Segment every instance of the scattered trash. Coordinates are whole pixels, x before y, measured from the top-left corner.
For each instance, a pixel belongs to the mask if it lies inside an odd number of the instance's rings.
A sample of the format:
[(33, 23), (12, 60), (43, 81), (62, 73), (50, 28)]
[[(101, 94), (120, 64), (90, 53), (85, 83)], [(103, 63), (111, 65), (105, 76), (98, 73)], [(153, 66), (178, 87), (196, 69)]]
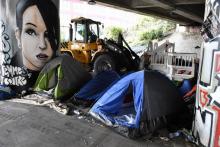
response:
[(74, 112), (73, 110), (74, 114), (78, 115), (82, 114), (78, 111), (80, 110), (74, 110)]
[(186, 129), (182, 129), (184, 130), (179, 130), (173, 133), (169, 133), (169, 138), (172, 139), (176, 138), (177, 137), (182, 137), (187, 141), (194, 143), (196, 143), (195, 138), (191, 135), (190, 131), (189, 133)]
[(83, 119), (83, 116), (79, 116), (78, 119)]
[(160, 139), (165, 141), (169, 141), (169, 138), (165, 137), (160, 137)]
[(176, 131), (178, 132), (171, 133), (169, 134), (169, 138), (173, 139), (173, 138), (181, 136), (180, 135), (180, 131)]

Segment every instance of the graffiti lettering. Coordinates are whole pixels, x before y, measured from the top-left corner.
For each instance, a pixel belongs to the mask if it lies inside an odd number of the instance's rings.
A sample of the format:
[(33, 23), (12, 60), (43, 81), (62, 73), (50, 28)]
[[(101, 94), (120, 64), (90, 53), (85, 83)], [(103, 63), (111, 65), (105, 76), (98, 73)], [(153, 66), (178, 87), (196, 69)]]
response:
[(217, 127), (215, 127), (215, 132), (213, 138), (214, 136), (214, 146), (220, 146), (220, 89), (219, 84), (215, 89), (215, 91), (214, 92), (209, 94), (209, 95), (212, 100), (211, 104), (212, 106), (211, 108), (215, 111), (217, 112), (215, 114), (214, 112), (215, 120), (214, 122), (213, 120), (213, 125)]
[(8, 77), (14, 77), (16, 75), (22, 75), (23, 71), (22, 68), (9, 65), (3, 65), (1, 69), (2, 69), (1, 76)]
[(211, 101), (211, 105), (215, 105), (220, 107), (220, 86), (216, 87), (216, 90), (212, 93), (209, 94), (209, 95), (212, 100)]
[(0, 74), (1, 80), (0, 78), (0, 83), (6, 85), (11, 85), (22, 86), (27, 84), (27, 80), (26, 79), (28, 75), (24, 73), (26, 72), (20, 67), (16, 67), (9, 65), (2, 65), (1, 67), (0, 65), (1, 72), (0, 70)]
[[(203, 44), (207, 45), (203, 49), (203, 54), (201, 57), (202, 63), (200, 71), (200, 82), (198, 87), (203, 89), (198, 89), (196, 107), (196, 111), (194, 123), (194, 127), (193, 133), (199, 140), (202, 145), (210, 147), (220, 147), (220, 76), (219, 78), (220, 72), (220, 56), (219, 52), (220, 48), (219, 36), (220, 32), (215, 31), (216, 35), (214, 40), (208, 42)], [(214, 25), (218, 24), (215, 27), (219, 28), (220, 6), (220, 0), (207, 0), (206, 2), (205, 21), (210, 14), (212, 14), (212, 20), (217, 20), (212, 22)], [(211, 31), (213, 30), (208, 30)]]
[(214, 12), (215, 14), (219, 19), (220, 11), (219, 13), (219, 8), (220, 4), (219, 6), (219, 1), (215, 0), (210, 0), (210, 3), (207, 5), (211, 8), (208, 8), (213, 10), (213, 14)]
[(213, 6), (214, 11), (219, 18), (219, 2), (217, 1), (216, 0)]
[(211, 113), (207, 111), (203, 112), (205, 115), (205, 120), (203, 120), (201, 113), (199, 110), (199, 109), (196, 110), (195, 121), (196, 125), (195, 126), (195, 130), (196, 130), (198, 131), (194, 132), (194, 134), (196, 137), (198, 132), (199, 134), (200, 140), (203, 145), (208, 146), (210, 144), (211, 134), (210, 130), (212, 130), (212, 125), (213, 117), (212, 113)]
[(214, 109), (217, 113), (216, 114), (217, 121), (216, 122), (216, 128), (214, 140), (214, 146), (217, 146), (215, 147), (220, 146), (220, 119), (219, 121), (220, 117), (220, 108), (216, 106), (211, 107), (213, 108), (213, 111)]
[(206, 96), (208, 96), (208, 92), (201, 89), (200, 90), (200, 103), (202, 107), (206, 106), (209, 100), (210, 99)]
[(219, 53), (216, 57), (216, 72), (219, 73), (220, 73), (220, 55)]
[(1, 63), (0, 61), (1, 65), (3, 63), (7, 63), (8, 65), (11, 61), (11, 57), (13, 56), (10, 55), (12, 51), (11, 48), (11, 46), (9, 42), (10, 39), (8, 34), (6, 32), (6, 27), (3, 21), (1, 19), (0, 23), (1, 31), (1, 40), (0, 53), (1, 55), (0, 56), (5, 58), (1, 58)]
[(4, 78), (2, 77), (1, 81), (0, 79), (1, 83), (1, 84), (8, 85), (12, 85), (21, 86), (26, 85), (27, 82), (25, 77), (19, 76), (18, 77), (8, 78)]

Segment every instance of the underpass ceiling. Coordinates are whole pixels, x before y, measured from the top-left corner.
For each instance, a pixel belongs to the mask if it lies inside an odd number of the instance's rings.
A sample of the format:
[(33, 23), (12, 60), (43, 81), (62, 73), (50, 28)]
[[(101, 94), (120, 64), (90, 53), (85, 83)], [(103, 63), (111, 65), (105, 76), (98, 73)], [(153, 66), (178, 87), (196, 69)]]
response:
[[(146, 15), (155, 16), (159, 17), (160, 18), (167, 19), (178, 22), (179, 23), (183, 25), (200, 25), (203, 21), (204, 12), (205, 8), (205, 0), (96, 0), (96, 3), (107, 6), (113, 7), (115, 8), (133, 12)], [(85, 1), (89, 1), (87, 0), (82, 0)]]

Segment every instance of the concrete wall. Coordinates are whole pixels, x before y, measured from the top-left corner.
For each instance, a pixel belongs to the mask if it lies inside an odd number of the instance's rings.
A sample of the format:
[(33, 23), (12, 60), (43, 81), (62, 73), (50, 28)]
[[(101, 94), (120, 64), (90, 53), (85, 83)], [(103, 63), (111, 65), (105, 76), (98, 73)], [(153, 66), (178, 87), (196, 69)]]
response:
[(186, 26), (188, 27), (182, 26), (177, 25), (176, 31), (158, 43), (159, 45), (166, 41), (167, 40), (173, 43), (175, 43), (175, 52), (195, 53), (196, 53), (198, 58), (199, 58), (200, 54), (200, 51), (202, 42), (202, 38), (200, 32), (200, 27), (192, 27)]

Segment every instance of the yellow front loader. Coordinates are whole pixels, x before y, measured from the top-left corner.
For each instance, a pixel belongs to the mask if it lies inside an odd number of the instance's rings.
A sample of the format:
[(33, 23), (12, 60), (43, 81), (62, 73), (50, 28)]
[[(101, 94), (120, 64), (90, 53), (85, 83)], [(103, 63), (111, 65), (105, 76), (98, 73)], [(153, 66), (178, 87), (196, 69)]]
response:
[(104, 70), (114, 70), (119, 72), (122, 71), (134, 70), (138, 68), (139, 58), (131, 49), (126, 42), (127, 48), (123, 46), (123, 41), (125, 42), (121, 34), (119, 43), (112, 40), (104, 39), (100, 39), (100, 33), (101, 23), (97, 21), (94, 21), (90, 19), (79, 17), (80, 18), (72, 19), (71, 22), (69, 32), (69, 41), (61, 43), (61, 53), (71, 55), (73, 58), (82, 63), (90, 70), (93, 70), (96, 74)]

